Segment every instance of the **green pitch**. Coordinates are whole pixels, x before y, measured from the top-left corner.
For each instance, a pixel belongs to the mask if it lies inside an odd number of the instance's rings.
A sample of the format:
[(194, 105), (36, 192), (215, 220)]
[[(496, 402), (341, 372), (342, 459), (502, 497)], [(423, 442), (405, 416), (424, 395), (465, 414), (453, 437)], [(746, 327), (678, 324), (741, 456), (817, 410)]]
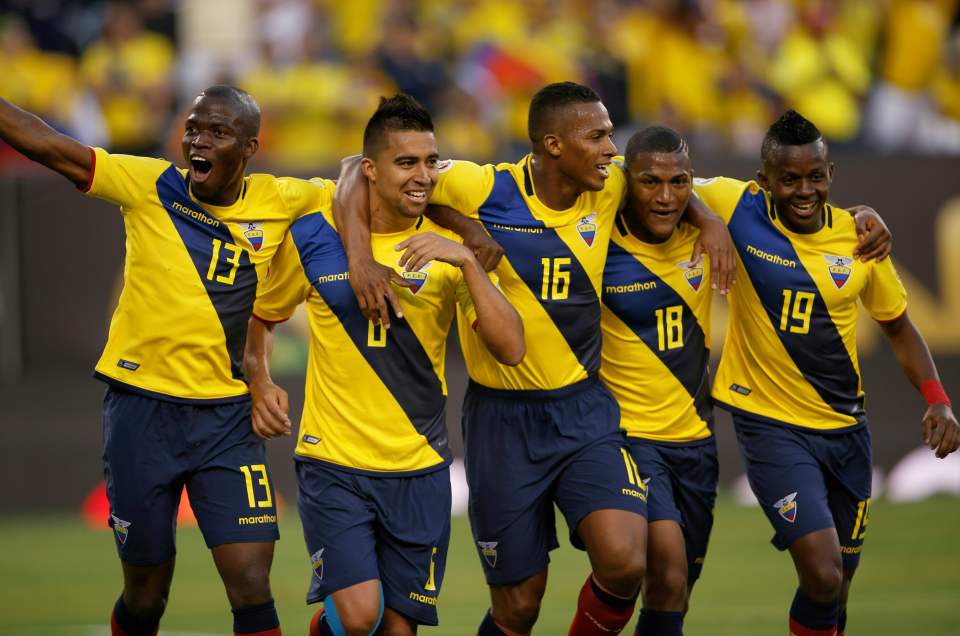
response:
[[(880, 500), (872, 508), (864, 558), (853, 587), (848, 634), (886, 635), (923, 634), (927, 636), (960, 634), (957, 604), (960, 597), (960, 559), (956, 539), (960, 521), (960, 499), (941, 498), (918, 504), (896, 505)], [(120, 587), (119, 569), (110, 534), (88, 530), (77, 521), (61, 517), (0, 519), (0, 538), (4, 547), (0, 599), (0, 636), (104, 636), (110, 632), (103, 626)], [(789, 556), (776, 552), (768, 543), (770, 531), (761, 511), (721, 502), (711, 548), (685, 627), (690, 636), (786, 634), (786, 614), (795, 585)], [(180, 531), (177, 570), (161, 636), (230, 635), (231, 623), (224, 592), (197, 529)], [(422, 635), (472, 635), (487, 606), (487, 595), (465, 518), (455, 519), (451, 551), (440, 604), (441, 628), (420, 630)], [(282, 535), (273, 572), (273, 586), (286, 635), (303, 635), (312, 610), (304, 606), (305, 581), (310, 572), (295, 511), (288, 509), (282, 520)], [(536, 634), (563, 636), (588, 567), (585, 556), (569, 547), (563, 539), (564, 547), (554, 552), (549, 585)]]

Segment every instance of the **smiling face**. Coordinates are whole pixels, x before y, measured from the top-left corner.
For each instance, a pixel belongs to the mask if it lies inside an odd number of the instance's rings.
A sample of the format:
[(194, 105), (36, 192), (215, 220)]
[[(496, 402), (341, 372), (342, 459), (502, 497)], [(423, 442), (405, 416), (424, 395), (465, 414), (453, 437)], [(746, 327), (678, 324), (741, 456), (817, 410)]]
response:
[(788, 229), (800, 233), (811, 233), (821, 229), (823, 222), (823, 210), (828, 198), (834, 167), (827, 157), (826, 146), (822, 139), (803, 145), (782, 145), (771, 152), (764, 162), (763, 170), (757, 174), (759, 184), (771, 193), (777, 214)]
[(387, 144), (372, 157), (366, 157), (361, 161), (362, 170), (370, 182), (373, 193), (385, 212), (414, 220), (424, 213), (438, 178), (438, 150), (433, 132), (407, 130), (403, 131), (387, 131)]
[(558, 133), (544, 137), (544, 145), (557, 159), (557, 167), (562, 174), (584, 191), (601, 191), (609, 174), (609, 169), (612, 158), (616, 155), (617, 149), (612, 140), (613, 126), (607, 111), (601, 102), (580, 102), (563, 107), (562, 113), (558, 113)]
[(191, 190), (200, 201), (215, 205), (231, 205), (240, 194), (247, 162), (255, 154), (259, 143), (256, 137), (249, 137), (247, 122), (243, 121), (242, 111), (232, 100), (202, 95), (195, 100), (187, 119), (182, 144), (183, 156), (188, 165)]
[(631, 232), (646, 242), (659, 243), (669, 239), (686, 209), (691, 192), (693, 176), (688, 152), (681, 151), (669, 153), (638, 153), (628, 162), (628, 196), (625, 213)]

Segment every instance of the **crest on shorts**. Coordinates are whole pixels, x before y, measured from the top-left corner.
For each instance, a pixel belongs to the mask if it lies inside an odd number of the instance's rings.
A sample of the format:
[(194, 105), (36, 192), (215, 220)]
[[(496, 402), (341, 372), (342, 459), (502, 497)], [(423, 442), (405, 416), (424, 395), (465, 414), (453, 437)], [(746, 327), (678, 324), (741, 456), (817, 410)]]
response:
[(700, 265), (687, 260), (676, 264), (681, 269), (685, 280), (695, 292), (698, 292), (702, 284), (704, 273), (704, 268)]
[(318, 580), (323, 580), (324, 570), (324, 566), (323, 553), (326, 548), (321, 548), (311, 555), (311, 563), (313, 571)]
[(783, 519), (791, 523), (794, 523), (797, 513), (797, 503), (795, 500), (798, 494), (797, 492), (793, 492), (774, 503), (773, 507), (777, 508), (778, 512)]
[(264, 236), (264, 232), (262, 229), (263, 222), (247, 222), (239, 224), (245, 237), (255, 252), (259, 251), (263, 244)]
[(415, 295), (421, 290), (428, 277), (427, 271), (404, 271), (401, 276), (407, 281), (415, 285), (408, 290)]
[(828, 270), (834, 283), (838, 289), (844, 286), (852, 273), (851, 265), (853, 261), (851, 257), (846, 257), (824, 254)]
[(498, 542), (490, 542), (478, 541), (477, 543), (480, 550), (481, 554), (486, 562), (491, 568), (495, 568), (497, 562), (498, 552), (497, 550)]
[(111, 516), (112, 525), (117, 539), (121, 545), (125, 544), (128, 537), (129, 532), (128, 528), (131, 526), (131, 522), (120, 519), (111, 513)]
[(592, 248), (596, 235), (597, 228), (596, 219), (596, 213), (591, 214), (581, 218), (578, 222), (576, 226), (577, 231), (587, 246)]

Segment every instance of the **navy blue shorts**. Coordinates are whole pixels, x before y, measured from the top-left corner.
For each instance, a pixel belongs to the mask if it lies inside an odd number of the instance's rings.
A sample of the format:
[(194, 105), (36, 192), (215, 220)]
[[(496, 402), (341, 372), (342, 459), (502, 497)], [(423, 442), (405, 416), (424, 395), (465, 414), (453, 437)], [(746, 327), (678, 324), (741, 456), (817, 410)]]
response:
[(321, 601), (334, 592), (364, 581), (380, 579), (386, 606), (421, 624), (438, 625), (437, 602), (443, 579), (451, 525), (451, 487), (448, 467), (415, 476), (388, 476), (357, 474), (322, 463), (298, 458), (296, 466), (298, 481), (298, 506), (313, 573), (307, 596), (308, 604)]
[(607, 388), (599, 381), (591, 379), (557, 391), (498, 391), (470, 383), (463, 405), (466, 474), (469, 487), (469, 513), (473, 534), (487, 581), (491, 585), (517, 583), (545, 569), (549, 562), (549, 551), (558, 547), (554, 507), (555, 502), (566, 519), (574, 547), (584, 548), (575, 530), (582, 519), (595, 510), (620, 509), (646, 515), (646, 489), (639, 477), (619, 425), (619, 407)]
[(278, 537), (274, 491), (267, 467), (264, 443), (252, 433), (249, 400), (211, 406), (176, 403), (132, 393), (111, 387), (106, 392), (103, 411), (104, 473), (111, 514), (109, 522), (114, 531), (121, 560), (134, 565), (155, 565), (169, 560), (175, 553), (176, 516), (182, 492), (185, 486), (193, 509), (208, 548), (228, 543), (275, 541)]
[(868, 522), (872, 482), (871, 437), (866, 425), (843, 432), (821, 432), (761, 421), (743, 414), (734, 413), (733, 418), (739, 444), (743, 455), (750, 485), (776, 532), (771, 542), (780, 550), (786, 550), (798, 539), (812, 532), (826, 528), (835, 528), (838, 534), (844, 568), (849, 571), (857, 567)]
[(718, 463), (715, 437), (711, 436), (703, 441), (681, 444), (662, 442), (630, 437), (629, 445), (641, 477), (647, 486), (648, 500), (647, 505), (649, 522), (668, 520), (677, 522), (681, 527), (685, 542), (688, 570), (688, 582), (693, 583), (701, 574), (714, 519), (713, 514), (716, 498), (718, 479)]

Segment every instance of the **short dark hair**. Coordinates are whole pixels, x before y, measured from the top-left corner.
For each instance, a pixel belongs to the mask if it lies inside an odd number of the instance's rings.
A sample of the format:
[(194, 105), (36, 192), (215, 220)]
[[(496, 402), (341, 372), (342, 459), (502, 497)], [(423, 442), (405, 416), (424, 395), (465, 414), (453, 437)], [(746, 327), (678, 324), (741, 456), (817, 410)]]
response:
[(363, 156), (371, 158), (385, 147), (387, 134), (392, 131), (409, 131), (430, 132), (434, 130), (432, 119), (428, 111), (412, 96), (402, 93), (398, 93), (391, 97), (381, 97), (379, 106), (369, 120), (364, 131), (363, 140)]
[(823, 139), (822, 135), (818, 128), (811, 122), (794, 110), (788, 110), (770, 126), (764, 138), (761, 148), (761, 159), (765, 164), (771, 158), (773, 153), (783, 146), (797, 146), (809, 144)]
[(568, 81), (550, 84), (539, 90), (531, 100), (528, 117), (528, 132), (531, 142), (536, 143), (540, 142), (547, 133), (550, 123), (550, 118), (556, 110), (572, 104), (601, 102), (600, 96), (590, 87)]
[(632, 135), (628, 141), (625, 152), (625, 160), (628, 164), (637, 154), (646, 153), (688, 153), (687, 143), (679, 133), (671, 128), (663, 126), (650, 126), (639, 131)]
[(207, 88), (200, 93), (200, 97), (207, 97), (215, 99), (222, 99), (230, 102), (237, 108), (238, 120), (242, 133), (249, 139), (256, 137), (259, 133), (261, 121), (261, 110), (255, 99), (247, 92), (242, 89), (229, 85), (214, 85)]

